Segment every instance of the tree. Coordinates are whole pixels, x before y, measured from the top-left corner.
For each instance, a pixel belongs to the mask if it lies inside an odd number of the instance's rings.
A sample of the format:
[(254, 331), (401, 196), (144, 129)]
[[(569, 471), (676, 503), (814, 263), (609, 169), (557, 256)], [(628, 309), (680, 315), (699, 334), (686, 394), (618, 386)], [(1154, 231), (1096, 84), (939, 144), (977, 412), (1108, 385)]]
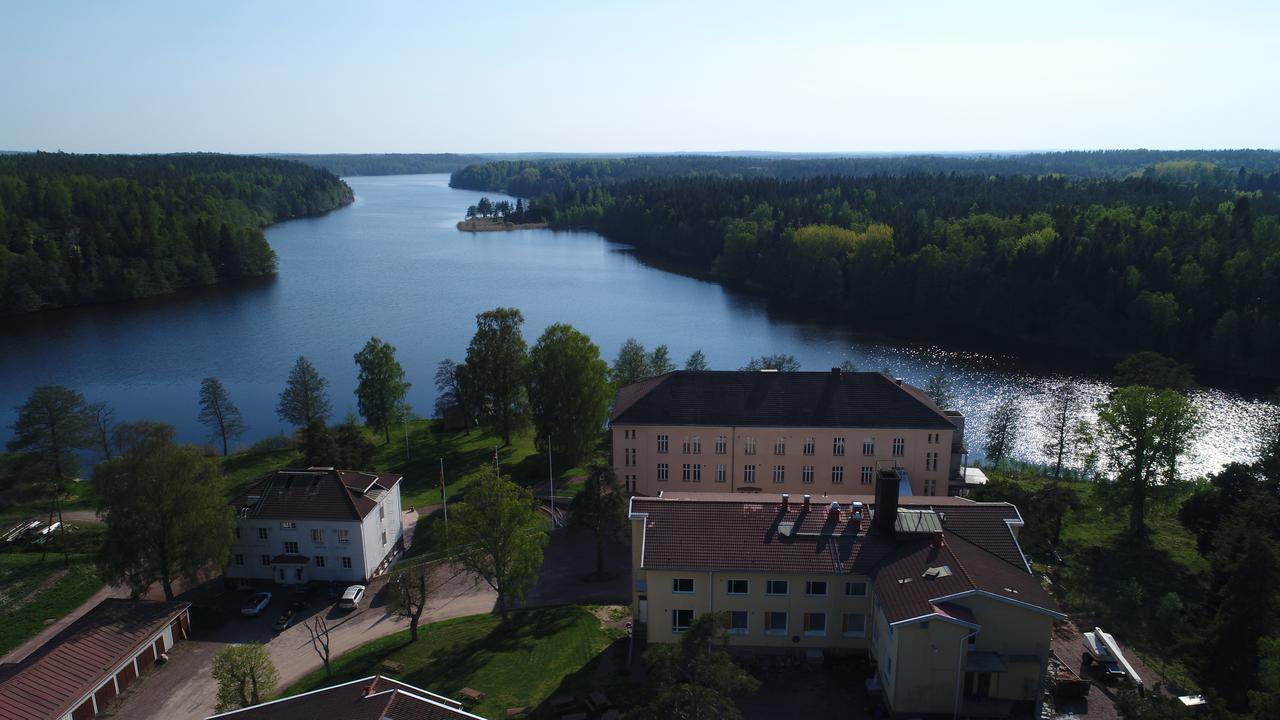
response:
[[(304, 427), (300, 433), (305, 465), (309, 467), (332, 467), (341, 466), (338, 462), (338, 447), (335, 439), (326, 426), (323, 418), (315, 418), (308, 425)], [(343, 467), (365, 467), (361, 465), (351, 466), (341, 465)]]
[(1114, 381), (1117, 386), (1133, 386), (1138, 385), (1184, 392), (1194, 389), (1196, 385), (1190, 367), (1156, 352), (1146, 351), (1131, 355), (1116, 366)]
[(389, 595), (388, 600), (389, 609), (396, 614), (410, 620), (411, 642), (417, 642), (419, 621), (427, 605), (430, 594), (430, 566), (420, 562), (414, 564), (404, 566), (393, 571), (388, 582)]
[(709, 369), (705, 356), (699, 348), (692, 353), (686, 362), (684, 369), (687, 371), (705, 371)]
[(349, 414), (345, 421), (337, 427), (333, 435), (334, 443), (336, 450), (333, 466), (352, 469), (370, 467), (375, 449), (373, 443), (369, 441), (354, 415)]
[(1139, 385), (1119, 388), (1111, 393), (1108, 400), (1098, 406), (1097, 435), (1103, 451), (1115, 475), (1114, 485), (1130, 506), (1129, 530), (1136, 537), (1144, 537), (1146, 504), (1153, 489), (1161, 480), (1170, 481), (1176, 479), (1176, 465), (1193, 438), (1198, 421), (1198, 412), (1185, 396), (1174, 390)]
[(501, 307), (476, 315), (477, 330), (468, 348), (466, 363), (469, 372), (474, 374), (475, 387), (479, 390), (483, 403), (501, 435), (505, 445), (510, 445), (512, 433), (524, 426), (529, 416), (525, 388), (529, 358), (526, 344), (520, 331), (524, 318), (518, 309)]
[(860, 371), (856, 363), (849, 359), (844, 359), (839, 366), (843, 373), (854, 373)]
[(195, 583), (201, 571), (213, 566), (221, 567), (229, 557), (234, 519), (221, 490), (221, 467), (194, 445), (175, 445), (173, 427), (159, 423), (143, 422), (122, 425), (117, 434), (121, 455), (98, 465), (94, 474), (99, 510), (107, 530), (97, 560), (100, 573), (108, 582), (129, 584), (136, 598), (154, 582), (160, 582), (167, 600), (174, 599), (173, 581), (180, 577)]
[(620, 387), (637, 382), (651, 375), (650, 370), (649, 357), (643, 346), (635, 338), (628, 338), (621, 347), (611, 370), (611, 379), (616, 387)]
[(212, 674), (218, 685), (216, 710), (219, 712), (256, 705), (275, 694), (279, 676), (264, 646), (260, 642), (227, 646), (214, 655)]
[(607, 417), (612, 394), (608, 381), (608, 366), (600, 357), (599, 350), (589, 337), (566, 324), (557, 323), (548, 327), (529, 353), (528, 396), (539, 442), (544, 444), (550, 442), (566, 467), (570, 467), (589, 454), (597, 442)]
[(673, 371), (676, 369), (674, 364), (671, 360), (669, 350), (666, 345), (658, 345), (650, 354), (648, 360), (648, 376), (655, 376), (665, 374)]
[(1072, 442), (1073, 432), (1080, 421), (1080, 402), (1077, 386), (1072, 381), (1063, 383), (1053, 390), (1046, 405), (1042, 409), (1039, 428), (1046, 439), (1042, 448), (1047, 457), (1054, 463), (1053, 478), (1060, 478), (1064, 462), (1068, 460)]
[(758, 371), (768, 369), (784, 372), (794, 372), (799, 371), (801, 366), (799, 360), (792, 355), (783, 353), (759, 356), (751, 359), (741, 370), (746, 371)]
[(199, 417), (200, 422), (208, 427), (214, 440), (221, 439), (224, 457), (229, 453), (229, 441), (239, 437), (248, 429), (240, 411), (231, 401), (225, 388), (217, 377), (207, 377), (202, 380), (200, 394), (201, 411)]
[(637, 710), (637, 717), (655, 720), (672, 718), (705, 719), (737, 719), (743, 716), (732, 698), (736, 695), (755, 693), (760, 683), (734, 662), (727, 650), (727, 613), (703, 613), (695, 617), (678, 643), (653, 645), (646, 652), (644, 658), (651, 674), (649, 702)]
[(47, 486), (50, 498), (49, 523), (58, 517), (59, 527), (63, 529), (60, 499), (66, 492), (66, 482), (80, 467), (74, 450), (89, 448), (94, 441), (94, 424), (92, 414), (80, 393), (60, 385), (45, 385), (35, 389), (24, 404), (17, 408), (17, 417), (12, 426), (13, 434), (7, 445), (10, 451), (23, 453), (27, 472), (38, 478)]
[(945, 409), (954, 408), (955, 399), (950, 378), (943, 372), (928, 378), (925, 389), (926, 394), (941, 408)]
[(327, 394), (328, 382), (304, 356), (299, 356), (289, 375), (286, 387), (280, 395), (277, 412), (281, 419), (297, 427), (306, 427), (317, 419), (324, 420), (331, 414), (332, 410)]
[(466, 499), (456, 512), (453, 522), (455, 540), (463, 549), (458, 556), (459, 563), (486, 582), (498, 595), (498, 609), (505, 622), (510, 602), (522, 600), (526, 591), (536, 579), (536, 572), (542, 561), (547, 534), (538, 516), (537, 504), (529, 492), (497, 474), (493, 468), (486, 465), (467, 490)]
[(114, 410), (104, 401), (87, 405), (97, 443), (101, 447), (104, 459), (109, 460), (113, 458), (111, 439), (114, 428)]
[(382, 429), (385, 443), (390, 443), (390, 426), (401, 418), (404, 412), (404, 401), (411, 384), (405, 381), (405, 373), (395, 357), (396, 348), (375, 336), (354, 356), (358, 369), (358, 384), (355, 391), (360, 412), (369, 426)]
[(437, 395), (434, 406), (435, 416), (439, 418), (444, 418), (446, 412), (451, 408), (461, 408), (463, 399), (461, 390), (460, 373), (461, 366), (454, 360), (446, 358), (438, 362), (434, 379)]
[(305, 624), (312, 647), (322, 661), (327, 678), (332, 676), (330, 660), (331, 656), (330, 645), (330, 630), (323, 613), (317, 613), (312, 619)]
[(1020, 434), (1021, 412), (1017, 404), (1011, 397), (1002, 401), (996, 408), (992, 415), (988, 425), (984, 446), (984, 453), (993, 466), (997, 466), (1011, 454)]
[(618, 539), (623, 536), (627, 527), (627, 501), (612, 468), (608, 466), (592, 466), (581, 491), (574, 497), (570, 506), (572, 526), (590, 531), (594, 535), (596, 543), (596, 577), (604, 577), (604, 549), (606, 542)]

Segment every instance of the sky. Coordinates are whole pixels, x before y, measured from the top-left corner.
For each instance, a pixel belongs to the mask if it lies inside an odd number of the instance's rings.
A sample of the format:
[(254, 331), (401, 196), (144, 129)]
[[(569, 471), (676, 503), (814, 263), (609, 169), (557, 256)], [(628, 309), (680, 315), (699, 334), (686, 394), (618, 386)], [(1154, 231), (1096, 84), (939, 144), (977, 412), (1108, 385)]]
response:
[(1280, 147), (1280, 2), (944, 2), (940, 1), (750, 2), (453, 2), (85, 2), (4, 0), (0, 13), (0, 149), (81, 152), (647, 152), (759, 150), (786, 152), (906, 152), (1132, 148)]

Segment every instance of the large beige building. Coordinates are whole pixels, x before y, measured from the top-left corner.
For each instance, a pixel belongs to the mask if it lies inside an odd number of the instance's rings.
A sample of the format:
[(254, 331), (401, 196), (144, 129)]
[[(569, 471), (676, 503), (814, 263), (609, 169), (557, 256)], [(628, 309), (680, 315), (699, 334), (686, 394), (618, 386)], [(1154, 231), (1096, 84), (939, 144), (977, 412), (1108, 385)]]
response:
[(964, 457), (962, 415), (938, 407), (919, 389), (878, 372), (843, 373), (837, 369), (827, 372), (676, 371), (620, 388), (611, 418), (613, 466), (630, 493), (651, 496), (670, 489), (714, 492), (869, 493), (878, 470), (896, 469), (902, 479), (902, 494), (937, 496), (962, 483), (960, 468)]
[(899, 497), (897, 474), (889, 470), (877, 476), (876, 495), (815, 495), (665, 492), (659, 498), (634, 497), (631, 502), (633, 565), (633, 612), (638, 632), (650, 642), (675, 642), (698, 614), (726, 611), (731, 645), (737, 652), (819, 655), (867, 652), (876, 663), (874, 680), (893, 716), (980, 717), (1033, 716), (1037, 711), (1054, 621), (1063, 617), (1031, 573), (1015, 536), (1022, 522), (1016, 508), (1006, 503), (976, 503), (960, 497)]

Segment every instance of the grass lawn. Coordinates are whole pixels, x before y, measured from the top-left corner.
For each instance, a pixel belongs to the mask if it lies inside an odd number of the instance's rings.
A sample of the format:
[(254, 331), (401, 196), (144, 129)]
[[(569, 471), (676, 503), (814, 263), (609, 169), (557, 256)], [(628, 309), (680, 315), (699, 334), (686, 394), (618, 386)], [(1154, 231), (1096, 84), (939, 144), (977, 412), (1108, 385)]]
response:
[(394, 678), (456, 700), (459, 690), (469, 686), (486, 694), (486, 699), (471, 711), (488, 718), (501, 718), (506, 708), (525, 706), (535, 709), (535, 717), (551, 717), (550, 707), (540, 708), (549, 698), (564, 695), (584, 695), (593, 690), (605, 690), (616, 704), (629, 690), (625, 667), (626, 641), (623, 630), (605, 627), (599, 615), (608, 615), (608, 608), (572, 605), (511, 612), (510, 624), (504, 626), (497, 615), (476, 615), (422, 626), (418, 643), (409, 643), (407, 630), (359, 647), (333, 661), (334, 678), (326, 680), (322, 669), (304, 678), (284, 693), (290, 695), (378, 673), (384, 659), (404, 664), (405, 671)]
[(100, 542), (100, 530), (92, 527), (67, 533), (67, 557), (55, 547), (43, 560), (39, 551), (27, 545), (22, 552), (0, 553), (0, 616), (5, 619), (0, 625), (0, 654), (8, 652), (35, 635), (49, 623), (62, 617), (83, 603), (103, 585), (94, 568), (93, 553)]

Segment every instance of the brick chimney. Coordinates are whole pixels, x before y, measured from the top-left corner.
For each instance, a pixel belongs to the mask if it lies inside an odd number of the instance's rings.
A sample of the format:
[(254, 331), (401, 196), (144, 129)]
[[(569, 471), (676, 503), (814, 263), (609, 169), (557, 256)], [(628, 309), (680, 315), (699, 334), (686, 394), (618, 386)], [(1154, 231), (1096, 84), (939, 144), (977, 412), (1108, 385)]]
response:
[(875, 492), (875, 509), (872, 522), (873, 529), (891, 538), (895, 537), (895, 529), (899, 498), (899, 479), (896, 470), (882, 469), (877, 472)]
[(781, 493), (781, 509), (783, 513), (788, 512), (789, 508), (789, 493)]
[(811, 507), (811, 495), (807, 493), (803, 495), (803, 511), (807, 513)]

